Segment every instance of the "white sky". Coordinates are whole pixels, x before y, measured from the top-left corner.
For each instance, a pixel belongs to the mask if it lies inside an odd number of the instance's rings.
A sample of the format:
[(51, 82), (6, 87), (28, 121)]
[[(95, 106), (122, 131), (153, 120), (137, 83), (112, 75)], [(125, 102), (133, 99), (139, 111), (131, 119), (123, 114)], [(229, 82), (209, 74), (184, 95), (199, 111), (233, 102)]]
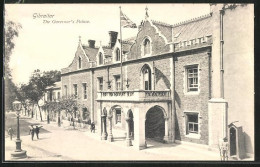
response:
[[(164, 22), (172, 24), (206, 14), (210, 13), (210, 6), (207, 4), (10, 4), (5, 5), (6, 15), (6, 20), (11, 20), (20, 23), (23, 27), (20, 31), (19, 36), (15, 41), (16, 45), (11, 56), (10, 66), (13, 70), (13, 78), (15, 83), (27, 83), (32, 71), (39, 68), (41, 71), (52, 70), (59, 70), (68, 66), (73, 60), (78, 44), (79, 36), (81, 36), (82, 44), (87, 44), (88, 39), (92, 39), (96, 40), (96, 46), (99, 46), (101, 40), (103, 45), (107, 45), (109, 40), (108, 31), (115, 31), (119, 32), (119, 6), (121, 6), (123, 13), (127, 15), (138, 26), (145, 17), (145, 7), (147, 6), (150, 19)], [(34, 13), (55, 15), (50, 19), (45, 19), (50, 21), (55, 20), (63, 21), (72, 20), (83, 20), (91, 22), (78, 24), (66, 23), (60, 24), (54, 23), (44, 24), (42, 18), (33, 19), (33, 15)], [(122, 29), (123, 39), (137, 35), (136, 34), (138, 29)]]

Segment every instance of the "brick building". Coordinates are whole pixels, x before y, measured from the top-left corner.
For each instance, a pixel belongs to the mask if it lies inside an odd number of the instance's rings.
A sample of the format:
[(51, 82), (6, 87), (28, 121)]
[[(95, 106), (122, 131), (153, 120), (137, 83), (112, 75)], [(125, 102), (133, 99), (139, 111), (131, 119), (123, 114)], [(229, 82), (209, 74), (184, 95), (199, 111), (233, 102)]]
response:
[[(173, 25), (152, 20), (148, 17), (143, 20), (135, 37), (120, 41), (117, 32), (109, 31), (110, 43), (106, 46), (95, 47), (95, 40), (89, 40), (89, 45), (84, 45), (80, 40), (73, 61), (68, 67), (61, 70), (61, 90), (63, 96), (76, 95), (78, 100), (85, 104), (91, 113), (91, 119), (101, 131), (101, 138), (113, 141), (113, 128), (121, 129), (127, 132), (126, 141), (128, 146), (132, 145), (139, 149), (146, 147), (146, 138), (152, 138), (156, 140), (168, 142), (190, 142), (207, 145), (211, 148), (218, 148), (219, 140), (227, 136), (230, 142), (231, 156), (243, 151), (245, 155), (254, 155), (254, 84), (253, 62), (254, 57), (253, 46), (253, 5), (233, 5), (211, 4), (211, 13), (206, 15)], [(237, 120), (242, 128), (242, 136), (238, 137)], [(243, 26), (241, 26), (239, 20), (243, 20)], [(123, 56), (119, 55), (122, 47)], [(242, 143), (242, 147), (238, 148), (238, 144)], [(232, 130), (229, 125), (234, 125)]]

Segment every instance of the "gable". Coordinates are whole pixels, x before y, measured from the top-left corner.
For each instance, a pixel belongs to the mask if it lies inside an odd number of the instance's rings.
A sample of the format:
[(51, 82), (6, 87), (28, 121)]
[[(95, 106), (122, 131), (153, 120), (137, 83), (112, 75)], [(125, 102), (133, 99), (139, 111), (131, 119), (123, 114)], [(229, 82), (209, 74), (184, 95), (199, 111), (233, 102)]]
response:
[(136, 42), (131, 47), (127, 57), (128, 60), (141, 58), (142, 52), (142, 47), (144, 39), (148, 37), (151, 41), (151, 56), (152, 56), (168, 52), (170, 51), (170, 47), (166, 38), (159, 30), (156, 26), (155, 26), (148, 20), (146, 20), (141, 26), (136, 38)]

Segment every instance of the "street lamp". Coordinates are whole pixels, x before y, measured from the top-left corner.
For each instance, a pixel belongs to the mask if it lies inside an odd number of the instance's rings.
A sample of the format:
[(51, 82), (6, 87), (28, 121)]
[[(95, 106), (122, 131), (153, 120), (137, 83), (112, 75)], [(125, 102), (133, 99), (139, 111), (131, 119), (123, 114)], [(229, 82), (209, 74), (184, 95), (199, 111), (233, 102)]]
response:
[(17, 116), (17, 139), (15, 141), (16, 145), (16, 149), (15, 151), (11, 153), (11, 157), (14, 159), (26, 158), (27, 157), (26, 152), (26, 151), (21, 149), (20, 131), (19, 122), (19, 117), (20, 111), (22, 107), (22, 106), (21, 102), (17, 100), (17, 97), (16, 99), (13, 103), (13, 108), (16, 112)]

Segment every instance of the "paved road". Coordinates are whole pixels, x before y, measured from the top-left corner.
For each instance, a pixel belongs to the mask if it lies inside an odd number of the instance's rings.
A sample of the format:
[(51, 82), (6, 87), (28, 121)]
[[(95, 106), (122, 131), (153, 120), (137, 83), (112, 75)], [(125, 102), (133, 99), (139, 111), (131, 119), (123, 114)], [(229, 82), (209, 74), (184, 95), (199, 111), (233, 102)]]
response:
[[(86, 161), (109, 160), (130, 160), (134, 161), (143, 160), (147, 160), (151, 161), (156, 160), (168, 160), (172, 161), (177, 160), (219, 160), (219, 156), (217, 153), (199, 149), (190, 148), (190, 147), (173, 144), (163, 144), (149, 141), (148, 144), (149, 148), (141, 151), (133, 149), (135, 147), (126, 147), (125, 140), (114, 134), (116, 138), (115, 142), (101, 141), (98, 133), (93, 134), (88, 131), (73, 130), (70, 128), (58, 127), (54, 122), (48, 125), (44, 122), (36, 121), (31, 119), (21, 118), (21, 125), (24, 132), (21, 137), (22, 141), (22, 149), (27, 151), (28, 158), (22, 160), (36, 161), (53, 160), (65, 160), (76, 161), (81, 160)], [(43, 128), (40, 134), (40, 139), (32, 141), (26, 129), (27, 127), (29, 131), (28, 125), (33, 123), (42, 124)], [(10, 153), (15, 149), (15, 143), (7, 137), (5, 139), (5, 156), (6, 160), (11, 160)], [(8, 117), (9, 121), (16, 123), (14, 115), (10, 114)]]

